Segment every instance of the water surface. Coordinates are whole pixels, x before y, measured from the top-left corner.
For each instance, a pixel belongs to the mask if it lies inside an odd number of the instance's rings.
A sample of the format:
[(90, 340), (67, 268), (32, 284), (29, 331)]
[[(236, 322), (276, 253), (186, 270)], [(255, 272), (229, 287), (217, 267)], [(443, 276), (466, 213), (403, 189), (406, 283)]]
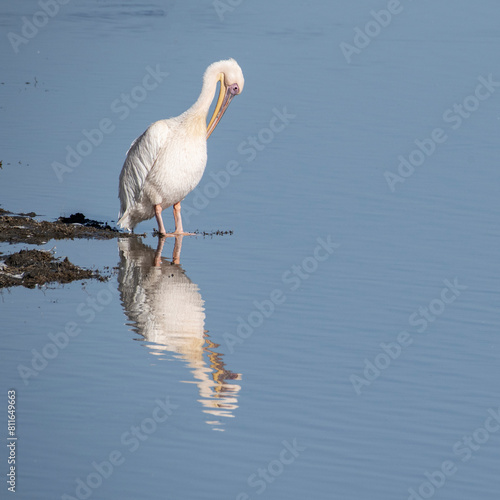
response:
[[(149, 236), (136, 241), (61, 241), (44, 245), (82, 266), (117, 267), (109, 283), (85, 282), (36, 290), (14, 289), (1, 293), (3, 387), (18, 392), (18, 498), (243, 499), (247, 498), (388, 499), (424, 498), (493, 500), (499, 498), (497, 419), (499, 407), (498, 319), (499, 265), (498, 143), (500, 120), (497, 2), (445, 1), (437, 3), (402, 2), (385, 26), (373, 24), (388, 2), (243, 2), (218, 12), (212, 2), (69, 2), (15, 52), (7, 34), (22, 32), (23, 16), (30, 20), (42, 8), (34, 1), (2, 6), (1, 152), (0, 195), (3, 209), (36, 212), (49, 220), (78, 211), (93, 219), (114, 222), (118, 211), (117, 180), (128, 146), (151, 122), (181, 113), (197, 99), (205, 66), (216, 60), (234, 56), (245, 72), (245, 86), (209, 140), (207, 171), (199, 186), (182, 204), (186, 229), (234, 231), (230, 236), (183, 238), (181, 250), (168, 238), (159, 259), (151, 220), (136, 228)], [(68, 165), (67, 152), (81, 148), (88, 135), (96, 142), (86, 156)], [(139, 89), (145, 76), (154, 72), (158, 86), (145, 93)], [(163, 216), (167, 227), (174, 223), (170, 211)], [(2, 245), (4, 253), (27, 247)], [(342, 43), (357, 49), (347, 58)], [(240, 167), (228, 177), (229, 161)], [(363, 44), (358, 32), (373, 32)], [(57, 163), (70, 169), (57, 176)], [(18, 366), (34, 369), (29, 377)]]

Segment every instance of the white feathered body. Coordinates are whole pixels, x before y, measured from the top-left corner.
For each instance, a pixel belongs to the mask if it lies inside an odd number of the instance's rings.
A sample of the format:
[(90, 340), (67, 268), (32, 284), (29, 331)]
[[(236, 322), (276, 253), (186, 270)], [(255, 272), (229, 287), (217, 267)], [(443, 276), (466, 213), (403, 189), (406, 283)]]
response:
[(203, 175), (207, 160), (206, 129), (205, 118), (189, 110), (177, 117), (155, 122), (139, 137), (134, 141), (129, 150), (120, 176), (119, 187), (119, 196), (121, 204), (119, 225), (127, 229), (132, 229), (140, 222), (151, 218), (155, 215), (153, 206), (161, 204), (162, 210), (180, 201), (197, 186)]

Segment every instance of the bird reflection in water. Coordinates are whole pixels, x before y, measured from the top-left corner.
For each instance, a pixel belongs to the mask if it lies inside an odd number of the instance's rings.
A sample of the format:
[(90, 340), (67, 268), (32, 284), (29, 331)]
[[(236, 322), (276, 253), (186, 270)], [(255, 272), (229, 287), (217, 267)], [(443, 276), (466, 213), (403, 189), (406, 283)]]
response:
[(126, 313), (134, 330), (147, 341), (146, 345), (154, 356), (164, 357), (167, 352), (170, 356), (185, 361), (193, 374), (193, 379), (184, 382), (195, 383), (198, 387), (204, 412), (216, 417), (216, 420), (206, 420), (216, 430), (223, 430), (219, 417), (234, 417), (233, 412), (237, 407), (237, 397), (241, 387), (233, 382), (241, 379), (241, 375), (227, 370), (222, 359), (223, 354), (215, 350), (220, 346), (211, 341), (204, 328), (205, 321), (204, 304), (198, 286), (188, 278), (179, 264), (183, 235), (175, 237), (172, 262), (160, 255), (166, 238), (159, 238), (157, 251), (146, 245), (138, 238), (119, 239), (120, 264), (118, 279), (121, 299)]

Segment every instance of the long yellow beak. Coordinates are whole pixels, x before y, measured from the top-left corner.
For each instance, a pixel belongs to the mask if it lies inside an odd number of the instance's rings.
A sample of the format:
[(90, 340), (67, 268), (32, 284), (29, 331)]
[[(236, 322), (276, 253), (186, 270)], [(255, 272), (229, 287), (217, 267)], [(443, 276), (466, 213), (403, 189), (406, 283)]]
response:
[(208, 139), (222, 117), (226, 110), (233, 97), (228, 88), (225, 87), (224, 80), (224, 74), (220, 73), (219, 77), (220, 85), (218, 100), (212, 116), (210, 121), (207, 127), (207, 133), (206, 138)]

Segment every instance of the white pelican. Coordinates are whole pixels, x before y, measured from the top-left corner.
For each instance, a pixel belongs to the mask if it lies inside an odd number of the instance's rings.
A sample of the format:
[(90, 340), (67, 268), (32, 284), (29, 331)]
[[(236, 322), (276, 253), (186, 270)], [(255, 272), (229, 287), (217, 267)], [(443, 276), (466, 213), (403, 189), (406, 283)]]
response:
[[(175, 234), (183, 234), (180, 203), (200, 182), (206, 165), (207, 157), (206, 141), (222, 117), (233, 97), (243, 91), (244, 79), (241, 68), (233, 58), (213, 63), (205, 71), (201, 94), (193, 106), (178, 117), (158, 121), (154, 123), (139, 137), (133, 142), (129, 150), (120, 175), (119, 184), (120, 211), (118, 225), (129, 230), (133, 229), (138, 223), (156, 216), (159, 234), (166, 236), (166, 232), (163, 223), (161, 213), (165, 208), (173, 206), (175, 225)], [(207, 127), (206, 122), (208, 111), (215, 94), (218, 80), (220, 83), (220, 90), (215, 110)]]

